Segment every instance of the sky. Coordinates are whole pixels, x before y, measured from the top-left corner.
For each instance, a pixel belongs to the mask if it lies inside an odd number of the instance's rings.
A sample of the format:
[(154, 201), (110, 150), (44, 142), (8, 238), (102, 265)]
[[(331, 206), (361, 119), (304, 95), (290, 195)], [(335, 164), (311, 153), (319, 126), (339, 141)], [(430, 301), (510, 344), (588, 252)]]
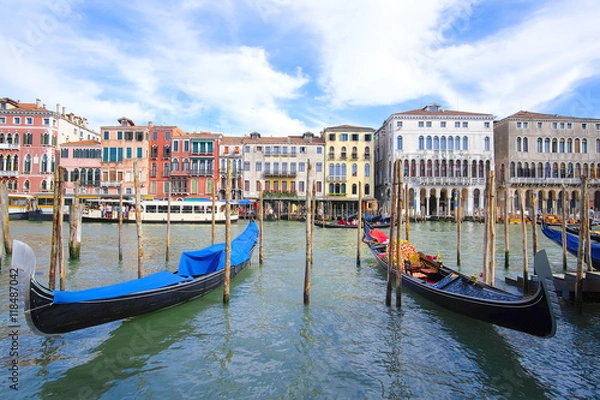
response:
[(88, 119), (90, 128), (99, 132), (101, 126), (115, 126), (119, 117), (131, 118), (137, 125), (175, 125), (187, 132), (209, 131), (240, 137), (256, 131), (265, 136), (296, 136), (308, 131), (318, 134), (326, 127), (345, 125), (379, 128), (391, 114), (420, 108), (435, 102), (445, 109), (494, 114), (499, 120), (521, 110), (578, 117), (600, 118), (600, 8), (595, 0), (253, 0), (130, 0), (126, 2), (106, 0), (3, 0), (0, 4), (0, 96), (33, 104), (38, 97), (52, 111), (58, 103), (68, 111)]

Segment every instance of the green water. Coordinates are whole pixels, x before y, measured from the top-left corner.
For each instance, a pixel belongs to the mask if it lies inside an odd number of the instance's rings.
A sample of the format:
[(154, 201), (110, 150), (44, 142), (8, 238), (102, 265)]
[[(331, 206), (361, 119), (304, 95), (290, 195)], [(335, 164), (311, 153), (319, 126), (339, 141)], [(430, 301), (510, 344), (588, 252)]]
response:
[[(221, 289), (187, 304), (140, 317), (52, 337), (34, 336), (20, 317), (17, 358), (9, 355), (13, 342), (9, 335), (9, 258), (5, 258), (0, 278), (2, 327), (0, 331), (0, 398), (123, 399), (131, 398), (340, 399), (418, 398), (437, 399), (485, 398), (490, 399), (597, 398), (600, 386), (596, 377), (598, 344), (600, 337), (600, 306), (586, 304), (582, 317), (564, 304), (555, 338), (541, 339), (476, 321), (448, 312), (405, 290), (401, 309), (385, 307), (385, 273), (380, 270), (363, 244), (360, 266), (356, 264), (356, 231), (315, 228), (310, 306), (303, 305), (305, 258), (305, 226), (300, 222), (265, 222), (265, 263), (259, 266), (257, 250), (251, 266), (232, 281), (230, 304), (223, 306)], [(134, 279), (137, 272), (137, 237), (135, 225), (124, 226), (124, 261), (119, 264), (117, 249), (118, 225), (90, 224), (84, 225), (81, 261), (68, 263), (67, 288), (80, 289)], [(166, 261), (166, 227), (159, 225), (144, 225), (146, 273), (177, 268), (179, 252), (210, 245), (211, 227), (201, 225), (172, 225), (170, 259)], [(411, 241), (427, 253), (440, 253), (448, 266), (455, 267), (456, 253), (455, 224), (430, 222), (412, 225)], [(16, 221), (10, 223), (12, 238), (25, 241), (33, 247), (38, 259), (39, 281), (46, 283), (51, 241), (51, 224)], [(483, 224), (464, 223), (461, 271), (476, 276), (482, 270)], [(497, 279), (522, 273), (520, 226), (511, 226), (511, 270), (504, 270), (502, 229), (498, 229)], [(546, 248), (556, 271), (560, 270), (560, 248), (540, 236), (540, 248)], [(18, 359), (18, 391), (11, 389), (11, 364)], [(244, 221), (233, 227), (234, 235), (245, 227)], [(224, 227), (218, 226), (218, 238), (224, 238)]]

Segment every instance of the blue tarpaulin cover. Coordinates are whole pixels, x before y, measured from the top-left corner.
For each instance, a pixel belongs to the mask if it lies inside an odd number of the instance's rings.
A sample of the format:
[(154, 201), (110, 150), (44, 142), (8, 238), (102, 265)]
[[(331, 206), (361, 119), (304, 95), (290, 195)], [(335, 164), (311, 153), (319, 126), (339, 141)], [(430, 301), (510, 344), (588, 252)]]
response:
[[(182, 253), (177, 274), (166, 271), (158, 272), (139, 279), (108, 286), (78, 291), (54, 291), (54, 303), (59, 304), (114, 298), (133, 293), (164, 287), (191, 280), (196, 277), (211, 273), (225, 268), (225, 244), (216, 244), (201, 250)], [(246, 229), (236, 238), (232, 241), (231, 246), (230, 265), (237, 265), (249, 259), (251, 255), (251, 251), (257, 239), (258, 233), (258, 226), (252, 220)]]

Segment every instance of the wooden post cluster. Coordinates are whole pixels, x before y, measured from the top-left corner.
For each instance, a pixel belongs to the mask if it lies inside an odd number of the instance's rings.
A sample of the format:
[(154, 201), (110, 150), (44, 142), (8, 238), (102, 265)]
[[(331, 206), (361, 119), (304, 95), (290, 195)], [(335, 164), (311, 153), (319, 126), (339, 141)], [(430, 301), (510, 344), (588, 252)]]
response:
[(528, 292), (529, 288), (528, 263), (528, 252), (527, 229), (526, 225), (525, 204), (526, 198), (524, 189), (519, 191), (520, 209), (521, 218), (522, 234), (522, 243), (523, 251), (522, 249), (523, 259), (523, 289), (524, 293)]

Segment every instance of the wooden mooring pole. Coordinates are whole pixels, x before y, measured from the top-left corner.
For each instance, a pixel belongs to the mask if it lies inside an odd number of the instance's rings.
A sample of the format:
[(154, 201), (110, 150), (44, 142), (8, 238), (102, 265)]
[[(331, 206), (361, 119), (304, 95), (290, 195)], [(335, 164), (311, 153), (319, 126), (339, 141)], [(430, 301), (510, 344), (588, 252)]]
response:
[(588, 201), (588, 192), (587, 188), (588, 178), (585, 176), (581, 176), (581, 193), (580, 230), (578, 248), (577, 264), (574, 293), (574, 298), (576, 311), (580, 314), (582, 313), (583, 305), (583, 290), (584, 268), (584, 264), (586, 256), (586, 239), (589, 235), (586, 235), (586, 230), (589, 226)]
[(496, 194), (495, 179), (495, 171), (489, 171), (490, 190), (488, 210), (489, 218), (489, 250), (490, 254), (489, 256), (488, 277), (490, 286), (494, 286), (495, 282), (495, 264), (496, 242), (496, 222), (497, 218), (496, 211), (496, 199), (495, 192)]
[(525, 206), (525, 202), (526, 198), (524, 189), (519, 191), (520, 209), (521, 218), (522, 234), (522, 243), (523, 265), (523, 292), (526, 293), (529, 291), (528, 260), (528, 251), (527, 230), (526, 223)]
[(537, 253), (539, 248), (538, 243), (538, 237), (536, 211), (537, 196), (535, 194), (532, 189), (530, 193), (530, 201), (531, 205), (530, 210), (530, 215), (532, 222), (532, 236), (533, 256)]
[(264, 208), (263, 189), (263, 185), (261, 181), (259, 181), (259, 204), (258, 209), (259, 231), (259, 263), (263, 265), (264, 259), (264, 245), (263, 247), (264, 239), (264, 228), (263, 224), (264, 218)]
[(54, 181), (53, 204), (53, 215), (51, 251), (49, 274), (49, 280), (48, 285), (50, 289), (55, 289), (56, 285), (56, 273), (57, 257), (60, 246), (60, 237), (58, 229), (60, 214), (59, 216), (60, 206), (59, 202), (60, 200), (60, 167), (55, 168)]
[(567, 232), (566, 228), (567, 222), (567, 202), (566, 198), (567, 194), (566, 187), (563, 183), (562, 188), (562, 221), (561, 219), (562, 237), (561, 239), (562, 243), (562, 254), (563, 270), (567, 271), (568, 264), (567, 251)]
[(216, 201), (217, 193), (216, 188), (216, 184), (213, 180), (212, 201), (212, 209), (211, 230), (211, 244), (215, 245), (216, 241)]
[(510, 233), (509, 226), (509, 204), (510, 198), (509, 194), (510, 188), (507, 182), (504, 188), (504, 219), (503, 223), (504, 229), (504, 265), (505, 269), (509, 269), (510, 261), (510, 242), (509, 231)]
[(312, 194), (311, 175), (312, 166), (310, 160), (307, 163), (306, 204), (306, 250), (305, 273), (303, 298), (305, 306), (306, 305), (310, 304), (310, 288), (311, 284), (310, 280), (312, 260), (312, 219), (312, 208), (311, 210), (312, 203), (311, 198)]
[(461, 264), (461, 242), (462, 220), (462, 201), (461, 196), (460, 189), (457, 189), (456, 198), (455, 214), (456, 220), (456, 227), (457, 231), (456, 232), (457, 238), (456, 243), (457, 265), (460, 266)]
[(356, 265), (360, 265), (361, 250), (362, 234), (363, 215), (362, 208), (362, 185), (359, 181), (358, 186), (358, 201), (359, 205), (358, 212), (357, 238), (357, 246)]
[(119, 188), (119, 213), (118, 217), (119, 219), (118, 248), (118, 260), (121, 262), (123, 259), (123, 243), (122, 245), (123, 237), (123, 215), (124, 217), (123, 208), (123, 183), (121, 180)]
[(395, 237), (397, 204), (396, 206), (398, 187), (398, 161), (396, 159), (393, 170), (393, 175), (392, 198), (390, 206), (390, 220), (391, 224), (390, 226), (389, 243), (387, 247), (387, 256), (388, 262), (386, 292), (385, 303), (387, 306), (391, 306), (392, 287), (392, 271), (395, 266), (396, 259), (401, 256), (398, 254), (394, 254), (396, 247), (394, 241)]
[(171, 193), (171, 181), (169, 181), (168, 184), (168, 189), (167, 196), (168, 196), (167, 203), (167, 215), (166, 238), (166, 252), (165, 257), (167, 262), (169, 261), (170, 249), (170, 245), (171, 245), (170, 241), (171, 227), (171, 202), (172, 198)]
[(403, 188), (401, 166), (400, 160), (397, 164), (397, 169), (396, 173), (398, 177), (398, 185), (397, 206), (396, 243), (396, 258), (394, 263), (396, 276), (395, 288), (396, 294), (396, 307), (401, 307), (401, 295), (402, 291), (401, 287), (402, 273), (402, 264), (404, 261), (401, 255), (401, 244), (402, 221), (403, 199)]
[(69, 214), (70, 237), (69, 246), (69, 260), (76, 260), (80, 259), (81, 238), (82, 212), (82, 208), (79, 199), (79, 191), (80, 183), (77, 179), (74, 186), (74, 195), (73, 202), (70, 207)]
[(145, 274), (144, 267), (144, 240), (143, 236), (142, 215), (142, 204), (141, 195), (140, 180), (137, 159), (136, 159), (133, 166), (134, 168), (134, 177), (135, 199), (135, 210), (137, 231), (138, 245), (138, 278), (142, 278)]
[(223, 298), (224, 304), (228, 304), (230, 299), (231, 261), (231, 208), (230, 204), (231, 192), (231, 177), (232, 173), (231, 168), (231, 159), (227, 159), (227, 177), (225, 197), (226, 197), (226, 205), (225, 210), (226, 214), (225, 239), (225, 268), (224, 275)]
[(0, 245), (0, 267), (1, 267), (4, 254), (12, 254), (12, 242), (10, 237), (9, 208), (9, 200), (8, 191), (6, 187), (6, 183), (4, 181), (0, 186), (0, 223), (2, 227), (2, 238), (0, 238), (2, 242)]

